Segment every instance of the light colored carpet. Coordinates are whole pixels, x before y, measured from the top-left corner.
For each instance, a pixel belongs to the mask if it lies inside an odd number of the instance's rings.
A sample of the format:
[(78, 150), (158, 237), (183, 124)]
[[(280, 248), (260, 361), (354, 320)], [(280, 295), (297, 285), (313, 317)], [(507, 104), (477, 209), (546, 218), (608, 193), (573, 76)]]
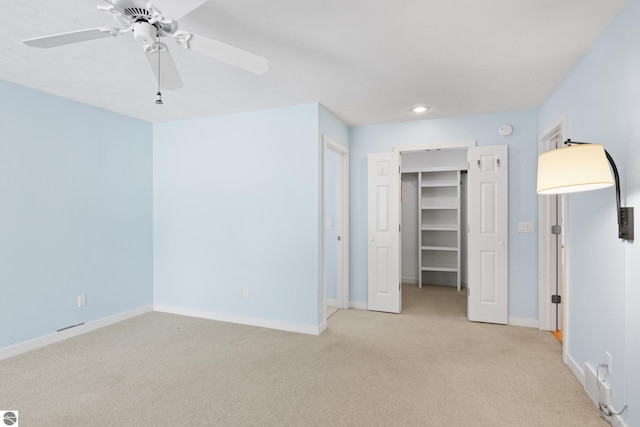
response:
[(608, 426), (561, 359), (561, 347), (550, 333), (525, 328), (473, 323), (465, 320), (465, 297), (449, 288), (404, 286), (404, 313), (397, 315), (354, 310), (340, 310), (331, 317), (328, 331), (318, 337), (159, 313), (152, 313), (0, 362), (0, 409), (19, 409), (21, 427), (38, 426), (472, 426)]

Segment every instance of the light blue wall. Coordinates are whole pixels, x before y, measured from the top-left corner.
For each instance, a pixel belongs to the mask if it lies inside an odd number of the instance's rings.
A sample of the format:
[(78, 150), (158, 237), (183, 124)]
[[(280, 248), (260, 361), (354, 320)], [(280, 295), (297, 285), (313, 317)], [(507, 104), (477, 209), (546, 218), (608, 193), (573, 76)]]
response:
[[(627, 243), (617, 238), (617, 225), (614, 189), (608, 188), (592, 192), (578, 193), (568, 196), (568, 241), (566, 250), (568, 266), (568, 331), (566, 342), (569, 357), (582, 369), (586, 361), (594, 367), (606, 361), (605, 352), (611, 353), (613, 360), (613, 374), (608, 380), (612, 387), (612, 399), (614, 408), (619, 411), (625, 404), (629, 404), (626, 422), (628, 426), (640, 425), (640, 344), (640, 253), (637, 242), (640, 237), (636, 224), (636, 243)], [(617, 17), (564, 80), (539, 111), (539, 130), (547, 129), (560, 115), (567, 113), (568, 137), (574, 140), (602, 143), (613, 157), (620, 172), (623, 205), (634, 206), (637, 225), (640, 206), (640, 25), (640, 0), (630, 0)]]
[[(535, 190), (538, 128), (536, 111), (521, 111), (444, 119), (438, 119), (350, 128), (351, 202), (351, 300), (367, 302), (367, 157), (369, 153), (392, 151), (393, 147), (442, 142), (477, 141), (477, 145), (509, 145), (509, 317), (523, 319), (537, 319), (537, 233), (517, 233), (517, 222), (522, 221), (537, 221), (537, 196)], [(512, 124), (514, 132), (508, 137), (499, 136), (498, 129), (504, 123)]]
[[(58, 329), (83, 322), (88, 322), (152, 303), (152, 197), (151, 166), (152, 130), (150, 124), (6, 82), (0, 81), (0, 299), (0, 348), (53, 333)], [(86, 293), (88, 304), (83, 308), (77, 308), (77, 297)]]
[[(154, 296), (156, 304), (237, 316), (266, 319), (304, 325), (319, 325), (321, 316), (320, 283), (320, 168), (319, 105), (302, 106), (158, 124), (154, 124), (153, 182), (154, 186)], [(250, 300), (242, 300), (242, 289), (249, 289)]]

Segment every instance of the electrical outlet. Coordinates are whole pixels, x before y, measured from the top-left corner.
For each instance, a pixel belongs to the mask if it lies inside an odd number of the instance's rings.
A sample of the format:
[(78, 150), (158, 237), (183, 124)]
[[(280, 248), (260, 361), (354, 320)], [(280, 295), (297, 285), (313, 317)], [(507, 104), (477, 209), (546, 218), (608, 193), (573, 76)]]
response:
[(243, 300), (249, 300), (249, 290), (247, 289), (243, 289), (243, 291), (242, 296)]
[(86, 305), (86, 295), (82, 294), (84, 295), (79, 295), (77, 298), (77, 306), (80, 307), (85, 307)]
[(606, 356), (607, 370), (608, 375), (612, 375), (612, 357), (610, 353), (606, 351), (605, 356)]

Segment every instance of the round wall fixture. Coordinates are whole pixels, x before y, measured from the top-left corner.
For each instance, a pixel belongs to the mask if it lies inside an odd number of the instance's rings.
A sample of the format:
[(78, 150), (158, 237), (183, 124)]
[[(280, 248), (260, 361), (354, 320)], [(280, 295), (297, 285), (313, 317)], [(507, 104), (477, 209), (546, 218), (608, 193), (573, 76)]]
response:
[(498, 129), (498, 133), (502, 136), (507, 136), (511, 135), (513, 131), (513, 127), (512, 126), (508, 124), (504, 124)]

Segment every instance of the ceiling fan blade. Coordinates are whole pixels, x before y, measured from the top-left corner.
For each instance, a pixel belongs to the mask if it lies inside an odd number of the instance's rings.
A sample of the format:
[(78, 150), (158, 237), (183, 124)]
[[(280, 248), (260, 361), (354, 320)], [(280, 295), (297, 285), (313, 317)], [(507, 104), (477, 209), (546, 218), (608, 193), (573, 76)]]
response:
[(188, 48), (207, 56), (220, 61), (237, 67), (256, 74), (262, 74), (268, 70), (270, 61), (266, 58), (219, 41), (195, 34), (188, 40)]
[(147, 58), (161, 90), (169, 90), (181, 88), (183, 86), (183, 82), (178, 71), (171, 55), (164, 43), (157, 43), (157, 44), (150, 46), (145, 49), (146, 56)]
[(111, 29), (102, 27), (98, 28), (94, 28), (76, 31), (52, 35), (24, 40), (23, 42), (29, 46), (43, 48), (49, 48), (80, 42), (102, 38), (106, 38), (112, 36)]
[(208, 1), (209, 0), (183, 0), (179, 1), (173, 0), (152, 0), (150, 3), (161, 12), (164, 17), (174, 20), (178, 20)]

